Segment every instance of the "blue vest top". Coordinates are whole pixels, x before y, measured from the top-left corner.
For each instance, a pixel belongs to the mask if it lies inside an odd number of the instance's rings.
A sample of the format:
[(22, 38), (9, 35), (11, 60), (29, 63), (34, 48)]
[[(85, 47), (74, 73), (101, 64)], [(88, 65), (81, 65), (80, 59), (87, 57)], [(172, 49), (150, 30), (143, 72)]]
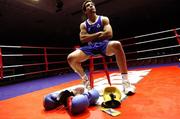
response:
[(87, 33), (91, 34), (94, 33), (101, 31), (103, 31), (104, 26), (102, 24), (101, 16), (99, 16), (97, 21), (95, 23), (91, 24), (90, 25), (86, 19), (85, 25), (86, 23), (86, 27)]

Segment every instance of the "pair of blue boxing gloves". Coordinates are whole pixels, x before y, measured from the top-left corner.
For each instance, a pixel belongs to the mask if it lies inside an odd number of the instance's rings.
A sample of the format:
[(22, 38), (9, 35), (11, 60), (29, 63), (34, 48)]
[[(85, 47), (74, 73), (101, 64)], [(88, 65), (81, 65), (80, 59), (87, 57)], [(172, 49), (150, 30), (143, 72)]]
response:
[(84, 112), (88, 107), (92, 105), (96, 105), (96, 103), (100, 95), (99, 94), (97, 90), (93, 89), (86, 92), (81, 93), (83, 94), (76, 94), (72, 91), (66, 90), (60, 92), (56, 92), (49, 94), (45, 96), (43, 101), (43, 105), (46, 111), (47, 110), (51, 110), (56, 108), (60, 106), (64, 106), (71, 114), (78, 114)]

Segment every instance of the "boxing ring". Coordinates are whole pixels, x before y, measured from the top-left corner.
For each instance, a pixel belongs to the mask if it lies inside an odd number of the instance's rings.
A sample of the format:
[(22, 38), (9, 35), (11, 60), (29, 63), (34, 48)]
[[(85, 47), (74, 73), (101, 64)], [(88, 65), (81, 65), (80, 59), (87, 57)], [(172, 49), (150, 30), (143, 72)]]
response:
[(12, 46), (0, 45), (0, 69), (1, 67), (0, 74), (0, 79), (3, 80), (10, 80), (8, 79), (18, 80), (19, 77), (23, 78), (28, 77), (26, 78), (30, 78), (30, 75), (40, 74), (42, 73), (47, 74), (50, 72), (57, 72), (61, 74), (62, 74), (69, 71), (67, 70), (70, 70), (70, 68), (67, 63), (66, 58), (70, 51), (73, 51), (73, 48), (66, 48), (48, 47), (44, 47), (24, 46)]
[[(24, 83), (15, 87), (9, 85), (0, 87), (0, 114), (2, 119), (17, 119), (21, 118), (26, 119), (37, 119), (35, 118), (44, 119), (73, 119), (80, 118), (93, 119), (100, 118), (107, 119), (111, 118), (120, 119), (118, 118), (127, 119), (131, 118), (140, 119), (171, 119), (169, 118), (177, 119), (179, 118), (180, 108), (179, 93), (180, 89), (179, 84), (180, 86), (180, 65), (179, 61), (180, 55), (180, 28), (175, 28), (173, 29), (141, 35), (124, 39), (120, 39), (126, 54), (129, 72), (130, 82), (136, 85), (137, 91), (135, 95), (131, 96), (124, 96), (121, 107), (115, 109), (121, 112), (120, 116), (113, 117), (101, 111), (99, 106), (92, 106), (88, 108), (88, 110), (81, 114), (73, 116), (68, 114), (66, 109), (60, 108), (48, 111), (45, 111), (42, 104), (44, 95), (78, 85), (82, 82), (74, 73), (70, 75), (71, 71), (65, 59), (66, 59), (67, 54), (71, 52), (73, 48), (34, 47), (30, 46), (0, 46), (0, 55), (1, 81), (8, 80), (15, 80), (19, 78), (30, 78), (28, 76), (32, 76), (36, 74), (51, 76), (53, 75), (46, 75), (49, 73), (58, 74), (56, 78), (51, 79), (46, 82), (45, 78), (38, 83), (39, 79), (30, 82), (23, 87)], [(50, 86), (39, 88), (23, 94), (18, 95), (14, 95), (14, 93), (19, 91), (22, 86), (21, 90), (27, 90), (27, 85), (40, 87), (40, 85), (47, 85), (44, 83), (53, 83), (51, 82), (62, 81)], [(103, 74), (99, 73), (94, 76), (95, 87), (96, 89), (100, 87), (100, 85), (108, 85), (107, 80)], [(118, 86), (120, 74), (117, 69), (109, 71), (112, 83), (112, 84)], [(11, 62), (15, 60), (11, 57), (21, 57), (20, 61), (24, 61), (23, 63), (13, 62), (8, 64), (6, 57), (11, 58)], [(113, 56), (111, 62), (108, 62), (109, 66), (113, 66), (116, 62)], [(8, 93), (13, 95), (8, 98), (2, 99)], [(51, 61), (50, 58), (56, 56), (61, 57), (53, 59)], [(7, 49), (21, 49), (16, 51), (14, 50), (10, 51)], [(88, 62), (82, 65), (88, 66)], [(21, 50), (22, 48), (28, 49), (30, 50)], [(22, 58), (23, 57), (28, 58), (28, 60)], [(74, 80), (67, 80), (70, 78)], [(63, 52), (65, 54), (59, 54)], [(50, 66), (54, 64), (56, 66)], [(22, 67), (26, 68), (20, 69)], [(10, 71), (10, 73), (6, 72)]]

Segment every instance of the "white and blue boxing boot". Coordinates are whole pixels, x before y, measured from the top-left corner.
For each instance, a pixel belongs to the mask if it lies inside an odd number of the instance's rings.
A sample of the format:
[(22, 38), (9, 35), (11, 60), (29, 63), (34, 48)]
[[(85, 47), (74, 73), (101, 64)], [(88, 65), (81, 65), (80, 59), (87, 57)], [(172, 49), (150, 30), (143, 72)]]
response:
[(136, 87), (129, 82), (128, 78), (128, 74), (122, 74), (122, 80), (123, 90), (124, 94), (125, 94), (129, 96), (135, 94), (136, 88)]
[(82, 82), (85, 87), (87, 90), (91, 90), (90, 83), (90, 82), (86, 74), (83, 76), (82, 77)]

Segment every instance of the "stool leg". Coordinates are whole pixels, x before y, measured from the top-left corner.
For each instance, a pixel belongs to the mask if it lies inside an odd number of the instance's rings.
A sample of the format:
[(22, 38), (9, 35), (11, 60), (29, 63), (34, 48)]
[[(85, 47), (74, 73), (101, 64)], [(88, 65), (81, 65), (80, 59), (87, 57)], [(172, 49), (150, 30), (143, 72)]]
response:
[(108, 82), (110, 85), (111, 87), (111, 83), (109, 74), (107, 70), (105, 71), (108, 81)]
[(94, 66), (93, 57), (91, 55), (90, 60), (90, 67), (89, 71), (90, 70), (89, 75), (90, 85), (92, 89), (94, 86), (93, 76)]
[(106, 62), (104, 57), (102, 58), (103, 62), (104, 70), (106, 74), (108, 81), (109, 84), (111, 85), (110, 77), (109, 74)]

